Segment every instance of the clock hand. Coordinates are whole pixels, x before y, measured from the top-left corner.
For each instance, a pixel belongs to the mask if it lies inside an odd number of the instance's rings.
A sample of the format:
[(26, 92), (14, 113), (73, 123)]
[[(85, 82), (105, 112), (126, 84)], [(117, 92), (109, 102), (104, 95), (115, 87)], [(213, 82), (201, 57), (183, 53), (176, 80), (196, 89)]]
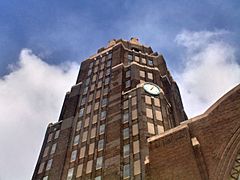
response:
[(154, 88), (152, 87), (150, 90), (152, 90)]

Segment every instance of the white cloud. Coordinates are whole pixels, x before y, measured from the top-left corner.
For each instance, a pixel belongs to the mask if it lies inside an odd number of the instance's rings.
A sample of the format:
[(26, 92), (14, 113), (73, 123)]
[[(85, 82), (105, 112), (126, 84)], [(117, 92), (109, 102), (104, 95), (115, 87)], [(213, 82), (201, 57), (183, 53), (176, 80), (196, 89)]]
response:
[(65, 94), (75, 82), (79, 66), (73, 63), (66, 63), (56, 66), (47, 64), (31, 52), (32, 51), (24, 48), (21, 52), (18, 64), (11, 67), (11, 73), (0, 79), (0, 121), (1, 125), (0, 138), (1, 153), (0, 154), (0, 180), (13, 180), (17, 179), (22, 180), (30, 179), (33, 173), (46, 128), (49, 122), (57, 121)]
[(236, 60), (235, 48), (223, 40), (225, 36), (229, 33), (221, 30), (219, 31), (202, 31), (198, 32), (184, 31), (176, 36), (176, 42), (180, 45), (185, 47), (186, 53), (183, 60), (185, 66), (182, 72), (174, 75), (179, 85), (186, 112), (191, 117), (202, 113), (211, 105), (217, 100), (224, 94), (240, 82), (240, 66)]

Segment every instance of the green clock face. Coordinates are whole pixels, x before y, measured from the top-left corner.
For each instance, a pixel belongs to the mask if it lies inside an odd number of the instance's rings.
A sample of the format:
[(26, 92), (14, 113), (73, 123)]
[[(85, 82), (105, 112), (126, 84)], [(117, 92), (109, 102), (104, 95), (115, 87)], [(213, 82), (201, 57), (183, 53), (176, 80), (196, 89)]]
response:
[(148, 83), (144, 83), (143, 87), (146, 92), (152, 95), (156, 95), (155, 96), (160, 94), (161, 90), (159, 86), (153, 83), (152, 83), (146, 82)]

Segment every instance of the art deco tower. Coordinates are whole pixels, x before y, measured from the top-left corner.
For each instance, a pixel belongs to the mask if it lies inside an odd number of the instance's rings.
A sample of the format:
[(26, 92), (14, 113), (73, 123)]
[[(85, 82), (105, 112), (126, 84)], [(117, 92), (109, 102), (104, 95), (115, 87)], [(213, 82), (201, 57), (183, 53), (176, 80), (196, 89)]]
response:
[(34, 172), (33, 179), (50, 180), (91, 179), (99, 180), (104, 179), (110, 180), (131, 179), (146, 179), (146, 164), (148, 163), (149, 145), (147, 139), (153, 135), (160, 134), (169, 129), (175, 127), (187, 118), (184, 111), (179, 91), (176, 83), (168, 70), (163, 56), (153, 51), (150, 47), (140, 44), (137, 38), (132, 38), (129, 42), (121, 39), (110, 41), (107, 47), (100, 48), (95, 55), (82, 62), (76, 84), (71, 89), (66, 95), (58, 122), (54, 123), (50, 123), (47, 129), (37, 164)]

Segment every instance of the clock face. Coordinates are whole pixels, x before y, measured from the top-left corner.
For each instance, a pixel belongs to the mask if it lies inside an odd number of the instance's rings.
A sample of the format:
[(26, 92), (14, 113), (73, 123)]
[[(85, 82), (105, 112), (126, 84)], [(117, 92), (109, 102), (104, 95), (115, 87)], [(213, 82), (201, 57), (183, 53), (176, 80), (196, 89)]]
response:
[(145, 83), (143, 86), (144, 90), (150, 94), (153, 95), (159, 95), (161, 91), (159, 86), (155, 84), (151, 83)]

